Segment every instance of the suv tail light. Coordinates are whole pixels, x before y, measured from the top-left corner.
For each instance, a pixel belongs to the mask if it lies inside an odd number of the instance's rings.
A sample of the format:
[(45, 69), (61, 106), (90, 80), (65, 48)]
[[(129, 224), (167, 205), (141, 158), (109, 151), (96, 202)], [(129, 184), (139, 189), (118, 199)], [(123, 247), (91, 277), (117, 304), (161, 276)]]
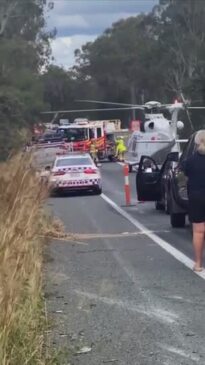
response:
[(97, 172), (97, 170), (93, 168), (87, 168), (89, 169), (85, 169), (84, 172), (86, 174), (96, 174)]

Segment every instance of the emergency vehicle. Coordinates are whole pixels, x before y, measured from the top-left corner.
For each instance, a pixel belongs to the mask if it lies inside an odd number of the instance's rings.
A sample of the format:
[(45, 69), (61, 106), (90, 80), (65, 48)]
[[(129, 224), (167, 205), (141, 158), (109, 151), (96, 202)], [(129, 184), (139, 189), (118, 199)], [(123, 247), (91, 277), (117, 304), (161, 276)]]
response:
[(151, 157), (155, 159), (158, 164), (162, 164), (165, 160), (167, 155), (171, 152), (181, 152), (180, 144), (188, 141), (184, 140), (178, 138), (178, 131), (184, 128), (184, 123), (178, 120), (178, 115), (179, 111), (183, 109), (183, 105), (180, 103), (176, 103), (165, 107), (172, 117), (168, 120), (165, 116), (157, 110), (153, 112), (152, 109), (161, 108), (161, 104), (157, 102), (149, 102), (146, 104), (146, 108), (150, 108), (151, 113), (145, 115), (145, 119), (144, 123), (135, 128), (132, 133), (128, 142), (128, 150), (126, 158), (126, 161), (129, 166), (130, 173), (133, 167), (138, 166), (142, 156), (146, 155)]
[(58, 128), (59, 133), (63, 132), (65, 140), (68, 145), (70, 151), (76, 151), (89, 152), (90, 150), (91, 142), (94, 142), (97, 150), (98, 150), (98, 158), (102, 160), (103, 159), (107, 159), (111, 160), (114, 159), (115, 153), (115, 145), (114, 136), (115, 132), (119, 131), (121, 127), (121, 120), (108, 120), (90, 121), (83, 119), (78, 118), (72, 124), (60, 126)]

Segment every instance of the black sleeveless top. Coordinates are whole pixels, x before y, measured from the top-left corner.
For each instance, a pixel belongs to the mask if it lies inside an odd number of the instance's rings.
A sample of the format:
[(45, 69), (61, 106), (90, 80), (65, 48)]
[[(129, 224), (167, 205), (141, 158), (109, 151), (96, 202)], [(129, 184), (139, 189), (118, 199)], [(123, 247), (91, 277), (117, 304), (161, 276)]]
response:
[(205, 194), (205, 155), (200, 154), (196, 152), (182, 164), (182, 167), (186, 176), (188, 177), (188, 190), (190, 191), (194, 191), (203, 190)]

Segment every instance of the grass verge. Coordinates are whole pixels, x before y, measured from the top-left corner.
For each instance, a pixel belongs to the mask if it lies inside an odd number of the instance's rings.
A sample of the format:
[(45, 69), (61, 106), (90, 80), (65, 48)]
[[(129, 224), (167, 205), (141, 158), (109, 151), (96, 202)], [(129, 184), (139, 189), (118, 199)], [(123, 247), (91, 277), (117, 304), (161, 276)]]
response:
[(21, 156), (19, 155), (0, 165), (0, 309), (0, 365), (37, 365), (52, 364), (53, 361), (46, 350), (44, 334), (47, 326), (42, 293), (42, 254), (43, 240), (39, 237), (44, 235), (43, 231), (45, 226), (42, 211), (43, 204), (46, 198), (46, 190), (40, 185), (35, 173), (30, 167), (30, 162), (28, 156)]

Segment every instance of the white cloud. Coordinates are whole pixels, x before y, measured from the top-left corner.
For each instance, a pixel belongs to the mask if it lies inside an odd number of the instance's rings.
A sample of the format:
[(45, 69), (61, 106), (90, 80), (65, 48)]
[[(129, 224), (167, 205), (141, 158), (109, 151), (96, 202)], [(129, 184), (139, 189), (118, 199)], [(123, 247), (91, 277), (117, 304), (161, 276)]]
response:
[(55, 18), (54, 26), (58, 29), (60, 29), (68, 27), (74, 29), (81, 28), (85, 28), (85, 29), (89, 27), (89, 23), (86, 20), (82, 15), (66, 15), (60, 14), (62, 15), (56, 15)]
[(134, 13), (143, 11), (144, 12), (151, 10), (153, 6), (157, 4), (159, 0), (54, 0), (54, 12), (57, 14), (64, 14), (66, 13), (71, 15), (76, 14), (88, 14), (88, 15), (92, 14), (103, 13), (109, 14), (120, 12), (130, 12)]
[(105, 13), (99, 14), (101, 13), (82, 15), (78, 14), (74, 15), (62, 14), (57, 14), (49, 19), (48, 24), (50, 28), (56, 28), (58, 32), (64, 31), (72, 34), (80, 32), (80, 33), (84, 30), (89, 29), (89, 33), (94, 33), (97, 29), (100, 33), (106, 29), (106, 28), (111, 27), (112, 23), (113, 23), (121, 19), (125, 19), (129, 17), (138, 15), (130, 12), (118, 12), (114, 13)]
[(142, 11), (149, 11), (159, 0), (87, 0), (54, 0), (54, 9), (49, 14), (47, 21), (49, 29), (55, 27), (59, 32), (60, 36), (64, 35), (83, 34), (83, 29), (87, 29), (86, 34), (99, 34), (113, 23), (122, 18), (126, 18), (129, 16), (134, 16), (138, 14)]
[(84, 34), (82, 35), (76, 35), (68, 37), (58, 37), (51, 42), (52, 51), (53, 53), (54, 59), (53, 63), (63, 67), (67, 69), (72, 66), (74, 65), (75, 58), (74, 55), (74, 51), (79, 48), (81, 48), (83, 44), (94, 41), (97, 37), (97, 35), (88, 35)]
[(49, 14), (47, 21), (47, 25), (48, 29), (57, 28), (57, 37), (51, 44), (56, 64), (61, 65), (67, 68), (73, 66), (74, 62), (74, 50), (82, 47), (82, 45), (88, 42), (93, 41), (107, 28), (111, 27), (113, 23), (131, 16), (135, 16), (142, 11), (150, 11), (154, 5), (159, 1), (157, 0), (54, 0), (54, 9)]
[(57, 15), (55, 18), (55, 23), (53, 24), (58, 30), (59, 31), (63, 29), (65, 32), (67, 27), (70, 31), (75, 31), (75, 33), (78, 29), (81, 31), (84, 29), (89, 29), (91, 32), (97, 30), (104, 30), (109, 27), (111, 27), (112, 23), (113, 23), (121, 19), (125, 19), (129, 17), (137, 15), (138, 14), (129, 13), (125, 12), (127, 13), (120, 13), (108, 14), (104, 13), (104, 14), (87, 15), (86, 17), (81, 15)]

